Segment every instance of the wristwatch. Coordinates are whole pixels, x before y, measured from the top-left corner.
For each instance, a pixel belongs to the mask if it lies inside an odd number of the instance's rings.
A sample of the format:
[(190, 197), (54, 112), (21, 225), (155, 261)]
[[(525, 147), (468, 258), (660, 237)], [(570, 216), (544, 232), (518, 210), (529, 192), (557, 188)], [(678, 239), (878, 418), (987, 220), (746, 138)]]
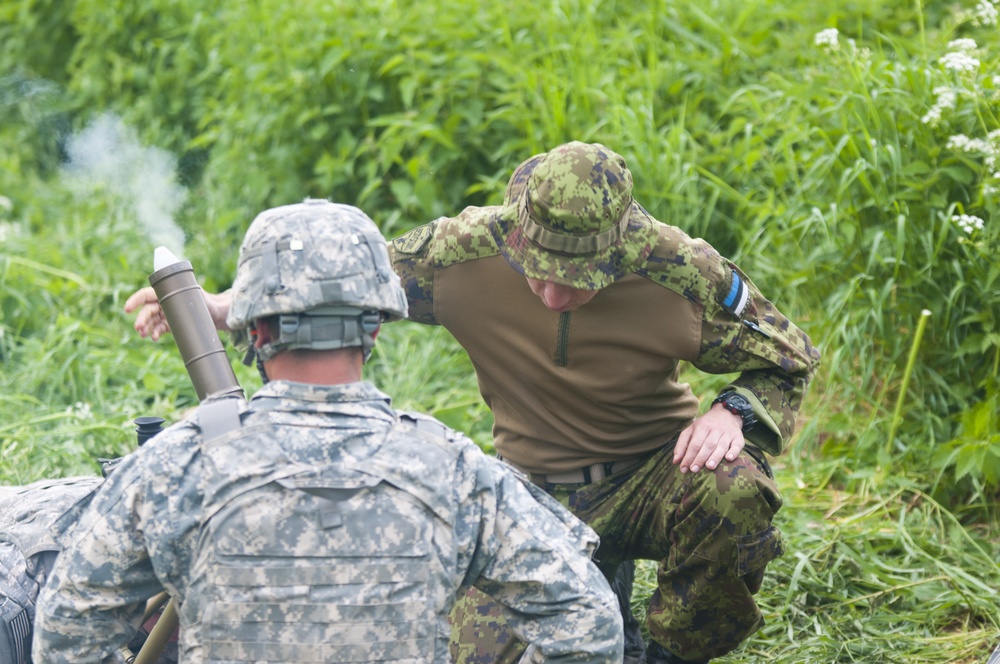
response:
[(735, 392), (730, 391), (722, 394), (713, 400), (712, 405), (721, 403), (725, 409), (741, 417), (742, 421), (742, 429), (743, 433), (749, 432), (757, 422), (751, 403), (747, 398)]

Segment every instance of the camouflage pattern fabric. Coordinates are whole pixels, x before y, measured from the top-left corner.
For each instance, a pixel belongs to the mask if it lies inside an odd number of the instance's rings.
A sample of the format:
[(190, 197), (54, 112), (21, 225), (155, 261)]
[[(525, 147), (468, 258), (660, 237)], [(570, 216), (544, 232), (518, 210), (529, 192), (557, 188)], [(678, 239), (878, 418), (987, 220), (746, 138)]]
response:
[(528, 277), (588, 290), (599, 290), (629, 272), (651, 251), (656, 235), (654, 221), (632, 198), (632, 177), (624, 158), (602, 145), (571, 142), (529, 159), (516, 169), (507, 187), (504, 205), (490, 228), (500, 251), (515, 270)]
[(659, 560), (656, 589), (646, 616), (651, 637), (671, 651), (696, 662), (727, 654), (763, 625), (763, 617), (752, 596), (760, 590), (767, 564), (785, 551), (779, 530), (771, 522), (783, 503), (763, 454), (749, 447), (732, 462), (724, 461), (713, 471), (682, 474), (672, 462), (672, 446), (667, 447), (634, 473), (626, 472), (589, 486), (551, 485), (545, 487), (597, 531), (603, 540), (595, 559), (609, 577), (620, 562), (629, 559)]
[[(666, 448), (637, 470), (620, 473), (590, 485), (547, 484), (543, 487), (594, 528), (602, 539), (594, 560), (610, 580), (622, 562), (637, 559), (658, 560), (657, 585), (647, 611), (647, 624), (652, 639), (688, 660), (701, 661), (727, 654), (763, 625), (764, 619), (752, 596), (759, 592), (767, 564), (785, 551), (780, 533), (771, 520), (783, 503), (764, 456), (750, 447), (733, 462), (724, 462), (713, 472), (681, 474), (671, 460), (672, 448)], [(463, 641), (452, 651), (464, 656), (455, 660), (467, 664), (483, 664), (491, 654), (504, 662), (517, 661), (506, 655), (518, 650), (498, 608), (486, 597), (469, 595), (453, 615), (453, 637)], [(505, 650), (491, 651), (496, 642), (506, 644)]]
[[(672, 651), (692, 660), (732, 650), (759, 625), (760, 615), (752, 598), (768, 561), (781, 552), (780, 536), (770, 523), (781, 501), (760, 463), (748, 452), (714, 470), (682, 475), (671, 465), (671, 444), (698, 414), (698, 400), (680, 377), (681, 361), (712, 374), (736, 374), (721, 391), (734, 391), (749, 399), (758, 423), (746, 436), (748, 442), (770, 454), (781, 454), (791, 439), (802, 400), (821, 357), (810, 338), (761, 293), (747, 275), (706, 242), (651, 218), (631, 196), (631, 178), (623, 159), (603, 146), (571, 143), (527, 160), (512, 174), (503, 206), (467, 208), (456, 217), (436, 219), (393, 240), (389, 251), (406, 293), (412, 321), (445, 326), (464, 347), (476, 369), (481, 392), (494, 414), (494, 441), (500, 454), (521, 469), (540, 475), (577, 470), (591, 465), (651, 456), (664, 462), (654, 472), (646, 467), (630, 475), (650, 483), (645, 487), (608, 479), (580, 490), (570, 508), (603, 535), (598, 560), (609, 575), (621, 560), (648, 558), (661, 562), (661, 586), (650, 617), (652, 637)], [(546, 310), (528, 288), (524, 276), (600, 292), (580, 309), (558, 313)], [(555, 484), (549, 488), (554, 494), (569, 490)]]
[(308, 199), (301, 203), (269, 209), (258, 215), (251, 224), (242, 243), (227, 323), (232, 330), (245, 329), (253, 320), (279, 314), (301, 313), (324, 307), (348, 307), (382, 312), (388, 322), (406, 318), (406, 301), (397, 277), (391, 269), (384, 239), (375, 223), (358, 208), (321, 199)]
[(472, 588), (459, 598), (452, 610), (449, 620), (451, 626), (450, 641), (450, 661), (462, 664), (518, 664), (528, 645), (517, 638), (507, 624), (499, 605), (488, 596), (477, 589)]
[[(690, 237), (678, 228), (656, 222), (657, 237), (653, 250), (632, 272), (601, 291), (602, 304), (596, 300), (566, 317), (579, 337), (592, 339), (589, 354), (607, 358), (599, 368), (606, 382), (596, 381), (593, 367), (584, 372), (568, 367), (552, 368), (525, 363), (524, 358), (502, 353), (514, 343), (546, 349), (557, 332), (531, 337), (527, 329), (514, 339), (510, 321), (538, 299), (518, 279), (476, 279), (475, 271), (499, 258), (500, 250), (489, 230), (503, 209), (470, 207), (454, 218), (439, 219), (392, 240), (389, 251), (408, 298), (410, 319), (425, 324), (441, 324), (443, 320), (469, 354), (480, 375), (480, 387), (487, 402), (500, 392), (522, 423), (517, 429), (545, 430), (549, 416), (540, 415), (537, 422), (524, 423), (539, 401), (534, 397), (544, 372), (561, 393), (580, 392), (574, 408), (585, 421), (592, 405), (608, 401), (592, 384), (607, 384), (621, 366), (637, 366), (661, 373), (630, 385), (654, 385), (659, 392), (632, 393), (622, 386), (620, 406), (610, 405), (602, 417), (622, 433), (616, 449), (645, 444), (655, 432), (658, 447), (688, 424), (670, 411), (683, 399), (693, 404), (689, 418), (697, 413), (691, 389), (669, 374), (677, 367), (666, 362), (667, 349), (673, 346), (694, 347), (694, 355), (678, 357), (709, 373), (740, 373), (723, 390), (734, 390), (751, 400), (758, 423), (747, 439), (771, 454), (780, 455), (794, 431), (797, 412), (821, 356), (807, 335), (769, 301), (744, 272), (703, 240)], [(630, 276), (649, 281), (643, 306), (624, 319), (617, 301)], [(440, 294), (435, 288), (454, 270), (462, 270), (468, 294)], [(661, 347), (635, 355), (623, 340), (626, 334), (641, 339), (662, 339)], [(651, 326), (649, 310), (674, 312), (675, 326), (668, 328)], [(535, 449), (549, 442), (570, 448), (578, 444), (571, 434), (556, 442), (547, 435), (530, 440)], [(504, 368), (520, 377), (517, 385), (489, 385), (491, 377), (504, 374)], [(636, 427), (637, 409), (658, 403), (662, 413), (641, 412), (650, 427)], [(454, 328), (472, 316), (477, 331), (461, 338)], [(724, 306), (735, 285), (744, 298), (739, 310)], [(497, 447), (520, 466), (535, 470), (529, 461)], [(610, 446), (604, 459), (583, 460), (574, 467), (617, 458)], [(494, 410), (498, 433), (506, 429), (505, 415)], [(499, 300), (509, 303), (503, 311), (491, 305)], [(585, 317), (593, 321), (592, 330), (581, 327)], [(534, 391), (522, 388), (525, 379), (533, 383)], [(537, 472), (550, 472), (564, 468), (541, 469)]]
[(39, 481), (25, 486), (0, 486), (0, 664), (28, 664), (31, 660), (31, 641), (36, 602), (39, 589), (45, 582), (59, 548), (49, 529), (73, 504), (85, 498), (103, 481), (101, 477), (78, 477), (64, 479)]
[(448, 613), (457, 598), (473, 585), (497, 600), (511, 629), (535, 648), (530, 661), (618, 662), (622, 655), (621, 621), (613, 594), (589, 556), (597, 542), (593, 532), (550, 498), (541, 505), (519, 476), (480, 451), (470, 440), (427, 418), (396, 414), (385, 395), (366, 382), (328, 387), (276, 381), (267, 384), (241, 413), (242, 427), (205, 443), (193, 418), (168, 428), (124, 460), (87, 505), (60, 534), (63, 551), (39, 600), (34, 645), (41, 662), (98, 662), (135, 631), (145, 600), (164, 587), (180, 604), (182, 661), (373, 661), (440, 662), (448, 659)]

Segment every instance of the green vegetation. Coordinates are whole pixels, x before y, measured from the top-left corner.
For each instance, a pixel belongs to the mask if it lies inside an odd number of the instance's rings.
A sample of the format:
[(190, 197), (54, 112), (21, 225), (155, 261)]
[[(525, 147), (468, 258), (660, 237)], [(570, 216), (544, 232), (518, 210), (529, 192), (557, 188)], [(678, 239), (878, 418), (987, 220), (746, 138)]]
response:
[[(177, 420), (196, 400), (172, 342), (141, 342), (121, 304), (151, 273), (153, 246), (166, 243), (190, 260), (210, 291), (228, 287), (243, 231), (256, 211), (313, 195), (355, 204), (369, 212), (388, 236), (469, 205), (500, 202), (507, 176), (522, 159), (567, 140), (601, 141), (625, 155), (636, 179), (636, 197), (658, 218), (708, 240), (733, 259), (812, 336), (825, 355), (792, 449), (775, 462), (787, 503), (778, 518), (789, 552), (772, 566), (761, 599), (769, 624), (726, 662), (980, 662), (1000, 639), (1000, 413), (1000, 44), (996, 0), (703, 0), (553, 0), (549, 3), (379, 0), (324, 0), (197, 3), (190, 0), (8, 0), (0, 4), (0, 402), (0, 483), (97, 472), (96, 457), (125, 454), (135, 445), (130, 420), (143, 414)], [(489, 449), (490, 416), (479, 399), (469, 361), (446, 333), (405, 323), (387, 328), (370, 376), (403, 407), (430, 411)], [(698, 394), (710, 395), (721, 379), (690, 373)], [(249, 393), (260, 384), (255, 372), (238, 366), (238, 376)], [(638, 600), (645, 599), (655, 570), (643, 566)]]

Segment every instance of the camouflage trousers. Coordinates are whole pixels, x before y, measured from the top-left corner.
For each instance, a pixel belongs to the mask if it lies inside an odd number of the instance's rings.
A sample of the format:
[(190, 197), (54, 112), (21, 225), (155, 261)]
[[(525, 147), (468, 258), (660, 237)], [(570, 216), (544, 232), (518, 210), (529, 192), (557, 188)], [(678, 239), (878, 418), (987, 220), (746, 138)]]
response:
[[(651, 638), (685, 660), (699, 661), (719, 657), (731, 651), (763, 625), (763, 617), (753, 598), (761, 586), (767, 564), (785, 551), (780, 534), (771, 521), (783, 502), (764, 455), (750, 445), (732, 462), (723, 461), (715, 470), (682, 474), (672, 462), (672, 445), (654, 454), (641, 467), (613, 475), (592, 484), (543, 484), (544, 489), (591, 526), (602, 539), (594, 560), (610, 581), (623, 561), (642, 559), (658, 561), (657, 584), (647, 610), (647, 624)], [(516, 662), (524, 648), (506, 626), (495, 603), (475, 589), (460, 599), (452, 613), (452, 656), (460, 664)]]

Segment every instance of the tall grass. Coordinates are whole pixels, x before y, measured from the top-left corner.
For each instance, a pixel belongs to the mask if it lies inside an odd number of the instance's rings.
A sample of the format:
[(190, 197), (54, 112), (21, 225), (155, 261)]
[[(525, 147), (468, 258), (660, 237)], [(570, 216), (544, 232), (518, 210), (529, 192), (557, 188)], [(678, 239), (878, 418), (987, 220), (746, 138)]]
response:
[[(878, 662), (984, 662), (1000, 633), (1000, 605), (997, 601), (1000, 573), (995, 560), (995, 539), (991, 542), (984, 531), (964, 529), (952, 514), (919, 490), (903, 488), (884, 494), (875, 488), (867, 493), (849, 493), (834, 489), (816, 489), (814, 484), (822, 484), (821, 471), (798, 475), (783, 486), (785, 506), (776, 521), (793, 544), (786, 555), (770, 565), (759, 601), (767, 623), (755, 637), (720, 662), (772, 661), (781, 663)], [(633, 612), (642, 616), (646, 595), (655, 587), (655, 567), (650, 563), (640, 564)]]
[[(96, 457), (122, 455), (134, 447), (131, 419), (143, 414), (178, 420), (196, 400), (171, 341), (141, 342), (120, 305), (149, 275), (154, 238), (137, 220), (161, 206), (186, 235), (183, 248), (208, 290), (222, 290), (231, 282), (239, 239), (254, 213), (312, 195), (360, 205), (391, 235), (470, 204), (499, 203), (508, 174), (523, 158), (570, 139), (604, 142), (626, 156), (635, 177), (637, 199), (658, 218), (708, 240), (748, 271), (758, 285), (813, 336), (825, 359), (804, 405), (798, 435), (777, 465), (787, 505), (778, 516), (790, 553), (773, 565), (761, 599), (769, 624), (728, 661), (961, 662), (982, 659), (998, 635), (1000, 404), (999, 41), (992, 0), (929, 3), (894, 0), (727, 0), (640, 2), (632, 0), (481, 3), (398, 0), (200, 3), (170, 0), (24, 0), (0, 4), (0, 465), (0, 483), (97, 472)], [(490, 449), (491, 416), (480, 401), (469, 361), (446, 333), (404, 323), (387, 326), (368, 372), (398, 407), (429, 411)], [(74, 139), (101, 118), (120, 118), (137, 142), (176, 157), (164, 182), (139, 178), (162, 154), (138, 160), (110, 179), (82, 181), (66, 169)], [(684, 374), (700, 396), (709, 396), (727, 379), (686, 369)], [(260, 381), (230, 356), (248, 393)], [(640, 605), (650, 590), (651, 569), (644, 566)]]

